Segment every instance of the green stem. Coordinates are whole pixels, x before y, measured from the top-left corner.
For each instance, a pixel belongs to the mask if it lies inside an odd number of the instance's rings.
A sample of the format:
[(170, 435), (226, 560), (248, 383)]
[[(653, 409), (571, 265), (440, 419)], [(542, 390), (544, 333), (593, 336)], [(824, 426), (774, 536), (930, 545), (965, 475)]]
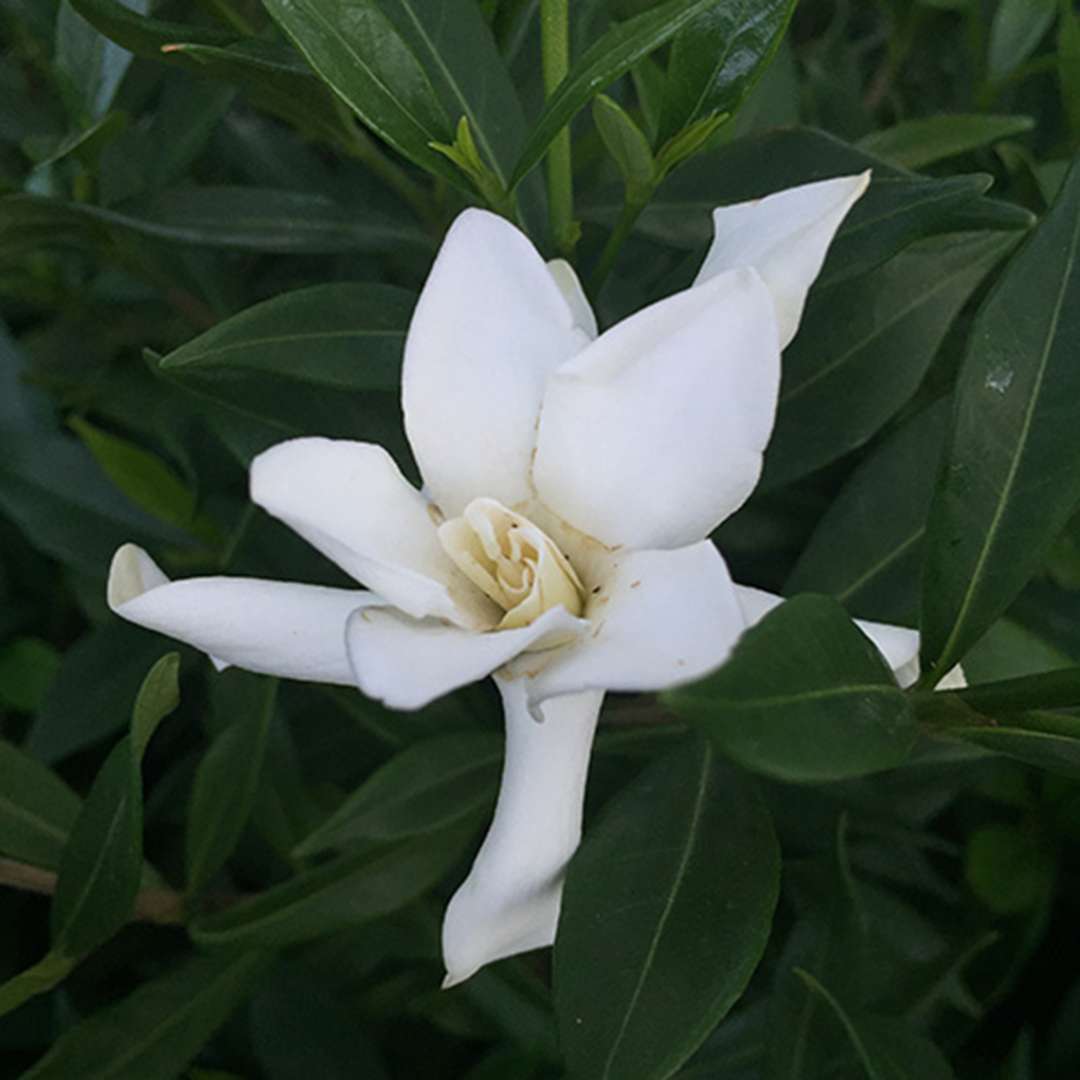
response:
[(595, 300), (615, 263), (623, 245), (651, 197), (652, 189), (632, 193), (628, 190), (619, 216), (589, 280), (589, 291)]
[(436, 228), (439, 224), (425, 192), (397, 165), (382, 152), (376, 143), (355, 121), (348, 107), (335, 96), (334, 101), (341, 123), (342, 138), (341, 150), (360, 161), (402, 199), (427, 226)]
[[(553, 140), (547, 155), (548, 192), (552, 233), (558, 250), (567, 257), (572, 253), (576, 240), (576, 231), (573, 219), (573, 183), (570, 128), (566, 126)], [(545, 97), (549, 99), (569, 72), (569, 0), (541, 0), (540, 18), (542, 66)]]

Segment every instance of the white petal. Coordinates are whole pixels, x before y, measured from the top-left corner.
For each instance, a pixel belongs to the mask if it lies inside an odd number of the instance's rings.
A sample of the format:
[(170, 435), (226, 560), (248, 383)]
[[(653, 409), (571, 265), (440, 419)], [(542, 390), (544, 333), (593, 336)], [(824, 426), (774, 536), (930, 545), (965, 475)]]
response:
[(745, 626), (737, 595), (722, 557), (711, 542), (707, 541), (672, 551), (636, 551), (619, 558), (612, 575), (590, 599), (586, 614), (593, 629), (576, 644), (552, 654), (528, 654), (515, 661), (510, 670), (523, 676), (531, 667), (535, 672), (528, 678), (530, 699), (538, 701), (591, 688), (627, 691), (657, 690), (698, 678), (723, 663)]
[(218, 667), (233, 665), (255, 672), (290, 678), (352, 686), (353, 681), (344, 643), (346, 621), (353, 611), (386, 601), (372, 593), (250, 578), (204, 577), (171, 582), (144, 551), (129, 543), (118, 550), (112, 561), (107, 589), (108, 604), (115, 613), (136, 624), (167, 635), (211, 655)]
[[(917, 680), (919, 673), (919, 653), (920, 637), (917, 631), (905, 627), (855, 618), (855, 623), (876, 647), (892, 670), (900, 686), (905, 689)], [(785, 598), (756, 588), (736, 585), (735, 589), (746, 620), (746, 625), (751, 626), (781, 604)]]
[(547, 267), (571, 310), (575, 326), (584, 332), (590, 341), (598, 336), (597, 320), (574, 268), (564, 259), (548, 260)]
[(528, 626), (516, 629), (479, 633), (429, 620), (415, 620), (387, 608), (360, 611), (348, 623), (346, 642), (356, 684), (364, 694), (399, 709), (418, 709), (448, 692), (483, 678), (545, 637), (573, 637), (587, 628), (585, 623), (554, 607)]
[(718, 208), (713, 213), (715, 237), (694, 284), (700, 284), (723, 272), (739, 266), (752, 266), (761, 274), (774, 299), (782, 349), (796, 334), (809, 288), (821, 270), (828, 247), (845, 216), (867, 187), (870, 171), (860, 175), (843, 177), (788, 188), (761, 199)]
[(380, 445), (308, 436), (281, 443), (258, 455), (251, 465), (251, 499), (279, 519), (353, 577), (373, 589), (393, 605), (415, 617), (438, 616), (468, 627), (491, 626), (500, 613), (459, 572), (438, 542), (433, 511), (426, 499), (404, 479), (392, 458)]
[(758, 480), (762, 453), (772, 428), (779, 382), (779, 354), (771, 298), (755, 271), (742, 268), (665, 299), (613, 327), (553, 375), (544, 400), (533, 476), (540, 499), (572, 525), (608, 545), (641, 548), (679, 547), (700, 540), (745, 500)]
[(580, 842), (583, 803), (590, 751), (603, 694), (594, 692), (572, 695), (544, 704), (542, 724), (529, 713), (520, 681), (498, 681), (504, 704), (507, 743), (501, 786), (494, 819), (467, 878), (451, 899), (445, 916), (442, 936), (447, 988), (465, 980), (487, 963), (554, 943), (565, 867)]
[(510, 224), (493, 214), (475, 209), (463, 212), (450, 229), (419, 299), (406, 339), (402, 392), (407, 433), (427, 489), (447, 517), (457, 517), (474, 497), (489, 496), (511, 506), (529, 496), (528, 469), (534, 444), (536, 420), (549, 373), (586, 343), (586, 333), (575, 326), (575, 315), (557, 282), (527, 238)]

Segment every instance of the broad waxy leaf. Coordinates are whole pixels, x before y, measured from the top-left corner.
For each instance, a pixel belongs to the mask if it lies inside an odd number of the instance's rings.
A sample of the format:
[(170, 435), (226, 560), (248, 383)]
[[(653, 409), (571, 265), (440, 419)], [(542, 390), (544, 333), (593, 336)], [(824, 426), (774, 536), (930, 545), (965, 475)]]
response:
[(950, 399), (942, 399), (913, 417), (867, 456), (849, 479), (819, 522), (783, 589), (789, 595), (810, 591), (831, 595), (856, 615), (896, 623), (911, 623), (917, 618), (917, 599), (923, 537), (951, 404)]
[(569, 867), (555, 949), (555, 1004), (571, 1075), (592, 1080), (659, 1080), (670, 1075), (688, 1058), (742, 993), (764, 950), (778, 893), (779, 857), (768, 813), (751, 786), (719, 761), (712, 747), (695, 738), (669, 753), (626, 788), (591, 829)]
[(669, 0), (645, 12), (613, 26), (590, 45), (547, 101), (540, 117), (536, 122), (514, 170), (511, 187), (516, 186), (539, 162), (556, 136), (578, 111), (588, 104), (595, 95), (628, 71), (638, 61), (670, 40), (698, 16), (721, 4), (724, 0)]
[(70, 956), (83, 956), (104, 942), (127, 922), (143, 876), (141, 763), (146, 746), (159, 724), (180, 703), (177, 681), (179, 654), (171, 653), (162, 657), (146, 676), (133, 707), (130, 734), (118, 744), (99, 773), (64, 850), (51, 912), (53, 948)]
[(449, 142), (454, 119), (448, 117), (421, 62), (381, 7), (371, 0), (262, 0), (265, 7), (319, 75), (377, 134), (414, 163), (457, 184), (461, 177), (446, 159), (430, 148), (431, 141)]
[(44, 765), (8, 742), (0, 741), (0, 855), (46, 869), (53, 869), (59, 864), (62, 851), (81, 808), (81, 801), (62, 779)]
[(363, 839), (394, 840), (444, 828), (492, 803), (502, 764), (504, 741), (501, 735), (487, 732), (465, 732), (436, 737), (414, 744), (376, 771), (297, 849), (297, 854), (308, 855)]
[(277, 680), (231, 671), (223, 677), (243, 683), (235, 698), (229, 699), (240, 706), (240, 713), (216, 738), (199, 765), (192, 788), (186, 837), (187, 892), (192, 895), (206, 886), (232, 853), (248, 821), (255, 801), (276, 699)]
[(389, 285), (337, 283), (301, 289), (255, 305), (217, 325), (160, 360), (161, 368), (180, 377), (190, 371), (223, 368), (273, 372), (321, 385), (345, 389), (396, 391), (400, 383), (400, 370), (405, 334), (415, 301), (413, 294)]
[(858, 142), (859, 148), (878, 156), (898, 166), (915, 169), (979, 148), (1032, 129), (1034, 122), (1031, 117), (1022, 115), (949, 114), (920, 119), (905, 121), (893, 127), (874, 132)]
[(108, 1080), (170, 1080), (181, 1075), (189, 1062), (238, 1005), (252, 993), (271, 960), (266, 953), (252, 952), (193, 958), (177, 968), (139, 987), (128, 997), (69, 1029), (37, 1064), (23, 1074), (24, 1080)]
[(864, 443), (914, 394), (956, 315), (986, 274), (1002, 259), (1013, 242), (1010, 234), (983, 233), (938, 239), (905, 251), (871, 274), (813, 293), (793, 344), (785, 352), (775, 431), (765, 453), (764, 487), (780, 487), (832, 461)]
[(779, 44), (795, 7), (795, 0), (723, 0), (709, 8), (681, 30), (673, 42), (664, 85), (658, 143), (662, 145), (697, 120), (711, 114), (734, 113), (767, 66)]
[(1080, 668), (1070, 667), (1065, 669), (983, 683), (947, 693), (960, 699), (966, 706), (988, 715), (1035, 708), (1042, 709), (1080, 708)]
[(1080, 499), (1080, 427), (1075, 423), (1074, 404), (1080, 397), (1080, 369), (1075, 362), (1075, 343), (1080, 337), (1080, 167), (1074, 165), (1051, 212), (1011, 262), (978, 312), (956, 390), (956, 403), (944, 463), (930, 512), (922, 610), (923, 669), (927, 680), (950, 669), (1021, 591)]
[(808, 594), (789, 600), (744, 633), (727, 663), (714, 674), (692, 685), (666, 692), (663, 697), (677, 713), (693, 721), (725, 753), (745, 767), (785, 780), (818, 781), (857, 776), (896, 766), (906, 758), (917, 732), (913, 713), (879, 652), (832, 599)]
[(1045, 903), (1053, 888), (1058, 870), (1058, 856), (1052, 844), (1034, 828), (1020, 824), (991, 824), (975, 830), (968, 838), (965, 856), (965, 875), (972, 890), (983, 904), (997, 914), (1008, 915), (1036, 908)]
[(336, 859), (295, 877), (221, 913), (200, 919), (189, 928), (194, 941), (204, 946), (284, 946), (312, 940), (360, 924), (405, 906), (438, 881), (459, 858), (473, 832), (473, 828), (445, 830), (387, 847), (371, 848)]

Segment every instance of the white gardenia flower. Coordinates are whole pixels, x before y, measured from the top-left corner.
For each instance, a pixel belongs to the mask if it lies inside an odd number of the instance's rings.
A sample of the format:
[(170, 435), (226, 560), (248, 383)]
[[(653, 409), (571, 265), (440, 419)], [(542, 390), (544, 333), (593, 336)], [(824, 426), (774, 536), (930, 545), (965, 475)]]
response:
[[(107, 592), (116, 613), (204, 650), (218, 663), (281, 676), (351, 685), (397, 709), (416, 709), (467, 683), (493, 674), (505, 706), (506, 760), (494, 819), (468, 877), (450, 902), (442, 934), (448, 986), (459, 982), (489, 962), (554, 942), (564, 868), (580, 840), (584, 788), (592, 739), (605, 691), (657, 690), (698, 678), (724, 662), (737, 638), (778, 598), (735, 586), (708, 534), (747, 499), (758, 479), (776, 408), (781, 349), (794, 335), (806, 296), (836, 229), (868, 183), (867, 174), (818, 182), (715, 212), (716, 237), (694, 286), (646, 308), (599, 335), (594, 316), (569, 264), (544, 261), (521, 232), (493, 214), (469, 209), (451, 227), (421, 295), (406, 338), (402, 391), (406, 430), (426, 487), (413, 489), (382, 447), (356, 442), (303, 437), (272, 447), (251, 464), (251, 497), (371, 591), (221, 577), (170, 582), (145, 552), (128, 544), (115, 555)], [(919, 638), (912, 630), (861, 624), (905, 682), (912, 682)]]

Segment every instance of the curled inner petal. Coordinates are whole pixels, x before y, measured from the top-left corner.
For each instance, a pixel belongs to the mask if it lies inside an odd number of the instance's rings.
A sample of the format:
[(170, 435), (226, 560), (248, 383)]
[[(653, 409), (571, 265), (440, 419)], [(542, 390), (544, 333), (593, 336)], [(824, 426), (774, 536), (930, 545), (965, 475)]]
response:
[[(562, 605), (571, 616), (581, 616), (585, 605), (585, 589), (574, 568), (548, 535), (527, 518), (506, 508), (493, 499), (481, 498), (472, 501), (465, 509), (464, 515), (441, 524), (438, 534), (444, 549), (463, 574), (505, 612), (497, 628), (501, 630), (519, 628), (530, 624), (547, 610)], [(550, 647), (558, 642), (544, 641), (539, 647)]]

